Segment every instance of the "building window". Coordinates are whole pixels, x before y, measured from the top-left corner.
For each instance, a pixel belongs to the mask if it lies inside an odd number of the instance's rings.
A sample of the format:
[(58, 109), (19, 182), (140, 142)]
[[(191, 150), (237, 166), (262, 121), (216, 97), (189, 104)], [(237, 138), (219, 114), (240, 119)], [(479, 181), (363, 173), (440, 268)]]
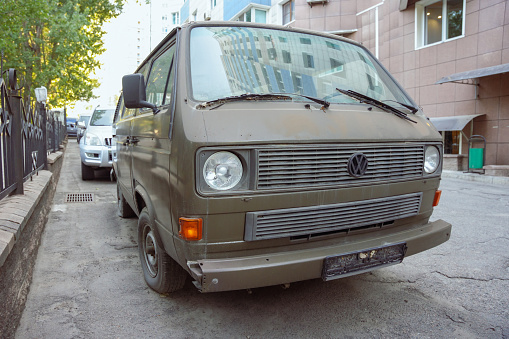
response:
[(416, 26), (417, 30), (416, 37), (416, 46), (417, 48), (453, 39), (464, 35), (465, 5), (465, 0), (427, 0), (416, 3)]
[(282, 55), (284, 64), (285, 63), (291, 63), (291, 56), (290, 52), (286, 51), (287, 50), (282, 50)]
[(314, 60), (313, 55), (306, 53), (302, 53), (303, 57), (303, 59), (304, 67), (309, 68), (314, 68)]
[(212, 9), (216, 7), (216, 0), (210, 0), (210, 8)]
[(284, 26), (285, 25), (295, 20), (295, 0), (291, 0), (282, 5), (283, 12), (283, 16), (282, 20)]
[(179, 12), (175, 12), (171, 14), (172, 16), (172, 24), (176, 25), (180, 24)]
[(267, 19), (267, 11), (265, 10), (251, 7), (251, 8), (237, 17), (236, 21), (248, 22), (265, 23), (266, 23)]
[(167, 27), (163, 27), (162, 30), (163, 33), (167, 33), (168, 32), (168, 28)]
[(302, 44), (311, 45), (311, 39), (307, 38), (300, 38), (300, 43)]
[(167, 15), (163, 15), (162, 18), (163, 21), (166, 21), (168, 19)]
[(461, 131), (443, 131), (442, 134), (443, 134), (444, 144), (444, 154), (459, 154), (461, 139)]

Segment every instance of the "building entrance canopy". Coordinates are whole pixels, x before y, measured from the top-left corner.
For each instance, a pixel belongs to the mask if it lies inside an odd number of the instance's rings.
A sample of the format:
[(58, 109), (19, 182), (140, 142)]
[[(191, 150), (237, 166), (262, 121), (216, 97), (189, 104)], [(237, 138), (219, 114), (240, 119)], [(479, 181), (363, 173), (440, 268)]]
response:
[(463, 115), (459, 116), (439, 117), (430, 118), (430, 120), (435, 127), (436, 127), (438, 131), (462, 131), (467, 124), (472, 120), (477, 117), (484, 114), (476, 114), (474, 115)]
[(505, 64), (494, 66), (468, 71), (453, 74), (442, 78), (435, 83), (438, 84), (447, 83), (450, 82), (461, 81), (471, 79), (475, 79), (492, 75), (500, 74), (509, 72), (509, 63)]

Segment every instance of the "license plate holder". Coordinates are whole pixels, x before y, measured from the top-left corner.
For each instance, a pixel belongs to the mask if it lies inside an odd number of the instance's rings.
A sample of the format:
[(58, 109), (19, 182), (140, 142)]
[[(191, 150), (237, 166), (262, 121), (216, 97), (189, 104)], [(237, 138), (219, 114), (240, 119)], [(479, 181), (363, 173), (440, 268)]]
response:
[(407, 248), (406, 243), (399, 243), (386, 246), (371, 248), (356, 252), (352, 252), (344, 254), (329, 256), (324, 259), (322, 273), (322, 280), (327, 281), (345, 277), (400, 263), (403, 261)]

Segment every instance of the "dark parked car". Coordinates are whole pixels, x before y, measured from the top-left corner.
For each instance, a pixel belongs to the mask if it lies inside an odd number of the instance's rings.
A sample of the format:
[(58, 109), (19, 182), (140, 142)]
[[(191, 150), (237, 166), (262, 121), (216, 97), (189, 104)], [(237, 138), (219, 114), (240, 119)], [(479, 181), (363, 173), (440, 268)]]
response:
[(76, 137), (77, 135), (77, 129), (76, 125), (77, 119), (75, 118), (67, 118), (67, 135), (70, 137)]

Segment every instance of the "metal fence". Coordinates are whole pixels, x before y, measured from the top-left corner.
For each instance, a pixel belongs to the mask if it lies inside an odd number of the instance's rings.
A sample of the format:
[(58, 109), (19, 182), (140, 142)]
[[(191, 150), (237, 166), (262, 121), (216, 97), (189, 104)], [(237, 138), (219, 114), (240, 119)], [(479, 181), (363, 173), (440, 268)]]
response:
[(8, 76), (8, 85), (2, 75), (0, 79), (0, 91), (1, 95), (0, 110), (0, 200), (10, 194), (23, 194), (23, 183), (39, 171), (47, 166), (47, 155), (52, 152), (58, 151), (59, 147), (66, 135), (66, 126), (52, 112), (48, 114), (45, 105), (37, 102), (35, 106), (25, 105), (20, 95), (20, 90), (17, 83), (16, 72), (13, 68), (6, 72)]

